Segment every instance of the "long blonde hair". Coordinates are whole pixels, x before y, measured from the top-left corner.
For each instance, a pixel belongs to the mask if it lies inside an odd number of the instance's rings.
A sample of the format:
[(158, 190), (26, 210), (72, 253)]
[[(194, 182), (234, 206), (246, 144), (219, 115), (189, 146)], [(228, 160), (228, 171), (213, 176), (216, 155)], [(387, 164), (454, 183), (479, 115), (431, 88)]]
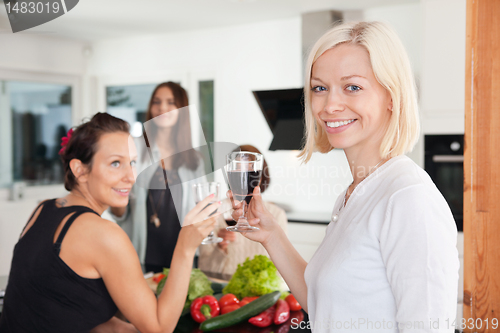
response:
[(324, 129), (316, 121), (311, 110), (311, 86), (310, 82), (313, 63), (325, 52), (341, 44), (351, 44), (363, 46), (369, 53), (372, 69), (377, 80), (391, 95), (393, 106), (392, 113), (387, 130), (383, 138), (380, 149), (380, 157), (385, 158), (404, 154), (412, 150), (420, 134), (420, 125), (417, 100), (416, 88), (408, 56), (399, 38), (392, 28), (382, 22), (350, 22), (337, 25), (325, 33), (315, 44), (311, 50), (306, 65), (304, 93), (305, 117), (305, 144), (299, 155), (304, 162), (308, 162), (313, 152), (318, 151), (325, 154), (335, 148), (330, 145)]

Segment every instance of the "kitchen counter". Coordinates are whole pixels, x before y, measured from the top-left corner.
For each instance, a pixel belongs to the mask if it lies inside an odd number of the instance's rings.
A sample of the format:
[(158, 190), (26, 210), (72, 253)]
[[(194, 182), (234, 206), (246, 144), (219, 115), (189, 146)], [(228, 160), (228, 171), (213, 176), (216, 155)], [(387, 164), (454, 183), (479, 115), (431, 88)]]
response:
[(329, 224), (331, 220), (331, 212), (318, 212), (296, 211), (286, 212), (288, 222), (295, 223), (302, 223), (323, 224)]

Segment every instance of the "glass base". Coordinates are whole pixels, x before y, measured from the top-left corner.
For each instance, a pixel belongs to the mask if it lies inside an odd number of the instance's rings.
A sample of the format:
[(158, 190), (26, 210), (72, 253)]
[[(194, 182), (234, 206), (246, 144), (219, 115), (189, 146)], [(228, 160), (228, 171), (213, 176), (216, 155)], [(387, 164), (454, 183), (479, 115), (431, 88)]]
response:
[(230, 226), (226, 228), (226, 230), (234, 232), (251, 232), (255, 231), (260, 230), (259, 228), (251, 226), (247, 223), (239, 223), (234, 226)]
[(203, 244), (210, 244), (219, 243), (223, 241), (223, 238), (214, 236), (212, 237), (207, 237), (200, 243)]

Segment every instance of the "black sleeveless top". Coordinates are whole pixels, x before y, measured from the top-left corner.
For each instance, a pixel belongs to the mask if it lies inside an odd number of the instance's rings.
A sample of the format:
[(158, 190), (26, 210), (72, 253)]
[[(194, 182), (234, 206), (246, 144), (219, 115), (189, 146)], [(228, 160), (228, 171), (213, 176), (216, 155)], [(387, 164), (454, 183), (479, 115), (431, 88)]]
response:
[[(79, 215), (89, 212), (98, 214), (91, 209), (83, 206), (56, 207), (54, 199), (42, 203), (43, 207), (36, 221), (15, 246), (11, 269), (4, 299), (3, 313), (0, 319), (0, 332), (49, 332), (53, 333), (88, 332), (94, 327), (107, 321), (117, 312), (117, 308), (108, 292), (102, 279), (92, 279), (84, 278), (75, 273), (59, 256), (62, 241), (67, 231), (73, 222)], [(61, 221), (73, 212), (62, 229), (56, 243), (53, 242), (54, 235)]]
[[(147, 242), (145, 259), (146, 269), (150, 266), (158, 266), (159, 270), (157, 269), (153, 271), (161, 271), (163, 267), (170, 268), (171, 262), (181, 228), (181, 224), (174, 204), (174, 196), (182, 202), (182, 187), (178, 186), (171, 189), (165, 179), (165, 175), (173, 183), (179, 183), (178, 170), (165, 170), (160, 166), (156, 171), (151, 180), (148, 192), (147, 207)], [(152, 221), (152, 217), (155, 212), (161, 223), (157, 227)], [(158, 182), (165, 183), (166, 189), (158, 189)]]

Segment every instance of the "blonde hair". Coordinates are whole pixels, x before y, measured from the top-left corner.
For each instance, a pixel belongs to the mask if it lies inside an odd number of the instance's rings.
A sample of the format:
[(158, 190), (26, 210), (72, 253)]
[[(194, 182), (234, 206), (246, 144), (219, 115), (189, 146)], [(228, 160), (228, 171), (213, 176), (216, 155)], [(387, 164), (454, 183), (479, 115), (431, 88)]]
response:
[(415, 83), (407, 54), (399, 38), (392, 28), (382, 22), (351, 22), (338, 25), (326, 32), (314, 45), (309, 55), (306, 66), (304, 93), (305, 115), (305, 144), (299, 155), (304, 162), (308, 162), (313, 152), (318, 151), (325, 154), (335, 148), (330, 145), (324, 129), (316, 122), (311, 109), (311, 88), (310, 84), (312, 67), (316, 60), (325, 52), (340, 44), (348, 44), (359, 45), (365, 48), (369, 54), (372, 68), (377, 81), (389, 92), (392, 99), (393, 108), (388, 127), (382, 141), (380, 149), (380, 157), (385, 158), (401, 155), (412, 150), (420, 134), (420, 128)]

